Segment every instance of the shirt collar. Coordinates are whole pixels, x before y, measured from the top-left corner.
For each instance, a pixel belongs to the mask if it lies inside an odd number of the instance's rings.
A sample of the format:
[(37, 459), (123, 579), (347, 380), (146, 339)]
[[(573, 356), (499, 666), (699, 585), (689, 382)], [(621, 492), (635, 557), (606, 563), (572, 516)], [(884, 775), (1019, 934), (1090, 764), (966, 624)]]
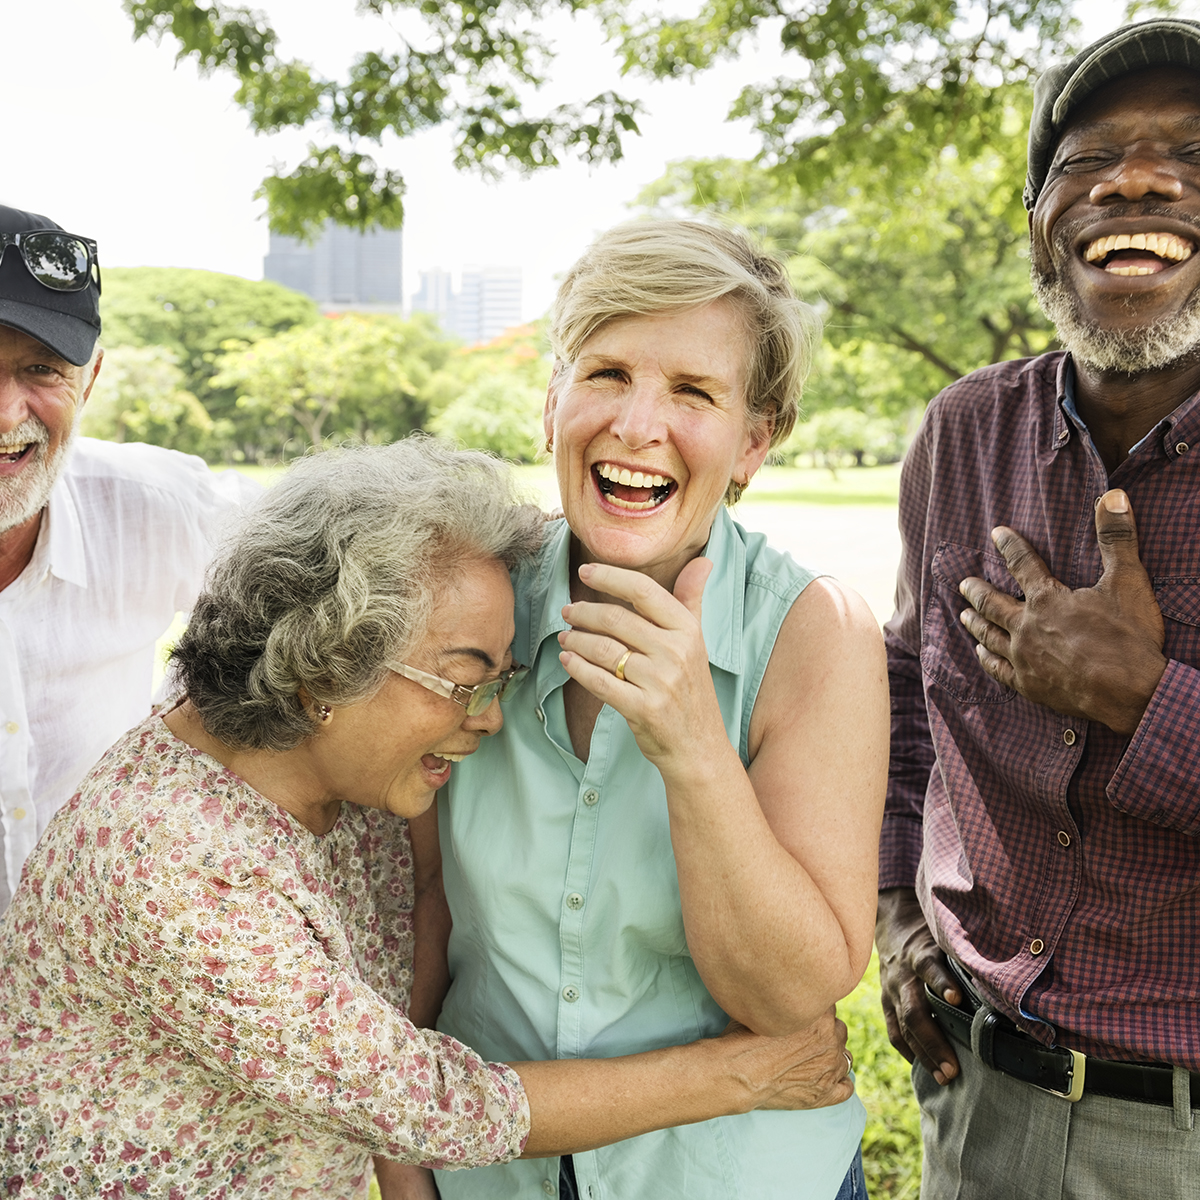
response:
[[(530, 619), (516, 630), (513, 652), (516, 661), (534, 666), (539, 700), (568, 678), (558, 659), (556, 639), (551, 653), (543, 653), (543, 644), (568, 627), (560, 612), (569, 599), (570, 530), (565, 520), (560, 519), (548, 525), (543, 549), (531, 565), (518, 570), (515, 589), (518, 612), (527, 607)], [(715, 563), (703, 593), (701, 624), (709, 661), (714, 666), (733, 673), (741, 673), (743, 656), (742, 637), (746, 548), (739, 529), (723, 506), (718, 510), (703, 554)]]
[[(1164, 451), (1169, 458), (1178, 457), (1181, 445), (1185, 454), (1188, 449), (1187, 443), (1198, 439), (1189, 436), (1193, 427), (1200, 424), (1200, 391), (1187, 399), (1159, 422), (1128, 451), (1129, 458), (1154, 439), (1161, 442)], [(1068, 422), (1088, 439), (1088, 443), (1094, 447), (1089, 430), (1078, 411), (1075, 396), (1076, 375), (1070, 354), (1064, 354), (1059, 364), (1057, 383), (1058, 408), (1055, 419), (1055, 444), (1058, 449), (1069, 440)]]

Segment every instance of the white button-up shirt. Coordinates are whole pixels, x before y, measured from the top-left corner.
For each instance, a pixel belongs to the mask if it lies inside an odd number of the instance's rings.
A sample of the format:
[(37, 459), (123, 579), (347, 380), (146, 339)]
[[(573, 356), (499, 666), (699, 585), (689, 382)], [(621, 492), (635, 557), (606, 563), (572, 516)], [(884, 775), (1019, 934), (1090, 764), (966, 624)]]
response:
[(33, 556), (21, 575), (0, 594), (0, 912), (8, 905), (25, 861), (55, 812), (72, 796), (83, 776), (119, 735), (142, 719), (150, 706), (155, 644), (179, 612), (190, 610), (223, 518), (261, 489), (234, 471), (215, 476), (200, 459), (155, 447), (78, 438), (45, 510)]

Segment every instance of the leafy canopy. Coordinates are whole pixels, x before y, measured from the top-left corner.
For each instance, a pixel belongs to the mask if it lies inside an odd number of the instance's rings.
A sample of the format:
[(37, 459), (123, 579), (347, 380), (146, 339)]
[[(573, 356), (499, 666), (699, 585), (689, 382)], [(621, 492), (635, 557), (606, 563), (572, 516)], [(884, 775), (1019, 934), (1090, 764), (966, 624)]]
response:
[(673, 19), (648, 0), (360, 0), (360, 9), (416, 33), (410, 40), (397, 31), (390, 45), (362, 50), (340, 79), (322, 78), (310, 64), (285, 57), (266, 14), (216, 0), (122, 0), (138, 37), (168, 38), (204, 72), (228, 70), (239, 80), (235, 97), (258, 132), (300, 127), (313, 133), (307, 157), (289, 173), (268, 176), (261, 187), (275, 231), (309, 237), (329, 218), (346, 226), (399, 228), (403, 218), (404, 178), (368, 153), (391, 135), (401, 138), (444, 123), (453, 129), (456, 165), (494, 174), (507, 167), (527, 172), (556, 165), (569, 153), (594, 163), (620, 159), (624, 134), (636, 132), (640, 104), (610, 89), (580, 103), (534, 112), (530, 101), (549, 75), (555, 51), (538, 26), (552, 13), (590, 14), (599, 22), (614, 51), (614, 76), (694, 77), (719, 61), (737, 56), (750, 41), (777, 39), (790, 71), (745, 89), (729, 109), (731, 118), (748, 118), (762, 139), (762, 163), (786, 169), (805, 189), (820, 186), (851, 162), (868, 172), (881, 162), (897, 168), (927, 161), (952, 144), (967, 158), (993, 143), (1003, 124), (1006, 88), (1023, 87), (1051, 48), (1065, 45), (1073, 35), (1072, 0), (703, 0), (695, 17)]
[(358, 149), (362, 143), (378, 146), (388, 134), (403, 137), (447, 122), (454, 130), (455, 164), (494, 174), (507, 165), (526, 171), (557, 165), (564, 153), (577, 154), (590, 163), (620, 159), (622, 134), (635, 131), (639, 105), (611, 91), (537, 115), (526, 112), (525, 96), (545, 82), (553, 55), (550, 45), (533, 27), (549, 10), (575, 12), (589, 5), (587, 0), (361, 0), (360, 10), (394, 19), (415, 17), (421, 31), (414, 43), (397, 34), (396, 45), (357, 54), (343, 79), (324, 79), (309, 64), (284, 57), (266, 14), (215, 1), (207, 6), (194, 0), (122, 0), (134, 24), (135, 37), (174, 38), (178, 57), (195, 59), (201, 71), (231, 70), (240, 82), (235, 97), (257, 132), (310, 127), (321, 139), (310, 144), (307, 158), (289, 174), (268, 176), (258, 193), (266, 197), (273, 230), (309, 238), (328, 220), (355, 227), (399, 228), (403, 219), (403, 178)]

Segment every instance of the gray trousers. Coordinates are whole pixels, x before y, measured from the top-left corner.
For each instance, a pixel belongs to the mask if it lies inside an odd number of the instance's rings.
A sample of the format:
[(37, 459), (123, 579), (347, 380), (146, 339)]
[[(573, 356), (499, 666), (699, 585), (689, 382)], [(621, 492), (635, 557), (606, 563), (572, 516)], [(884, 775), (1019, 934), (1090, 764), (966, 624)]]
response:
[[(962, 1073), (950, 1084), (941, 1088), (921, 1066), (913, 1067), (913, 1084), (920, 1106), (925, 1155), (920, 1200), (1200, 1200), (1200, 1129), (1185, 1098), (1176, 1109), (1137, 1101), (1086, 1095), (1074, 1104), (988, 1068), (963, 1047), (955, 1045)], [(1186, 1074), (1177, 1070), (1176, 1093), (1186, 1097)]]

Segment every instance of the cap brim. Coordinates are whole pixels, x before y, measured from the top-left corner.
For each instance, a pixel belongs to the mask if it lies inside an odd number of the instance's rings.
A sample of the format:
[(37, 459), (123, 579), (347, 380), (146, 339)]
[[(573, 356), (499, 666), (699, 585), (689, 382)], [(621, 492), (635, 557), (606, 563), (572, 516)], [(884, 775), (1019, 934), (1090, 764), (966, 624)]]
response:
[(0, 298), (0, 324), (16, 329), (36, 339), (66, 361), (82, 367), (90, 360), (99, 334), (99, 329), (81, 318), (13, 300)]

